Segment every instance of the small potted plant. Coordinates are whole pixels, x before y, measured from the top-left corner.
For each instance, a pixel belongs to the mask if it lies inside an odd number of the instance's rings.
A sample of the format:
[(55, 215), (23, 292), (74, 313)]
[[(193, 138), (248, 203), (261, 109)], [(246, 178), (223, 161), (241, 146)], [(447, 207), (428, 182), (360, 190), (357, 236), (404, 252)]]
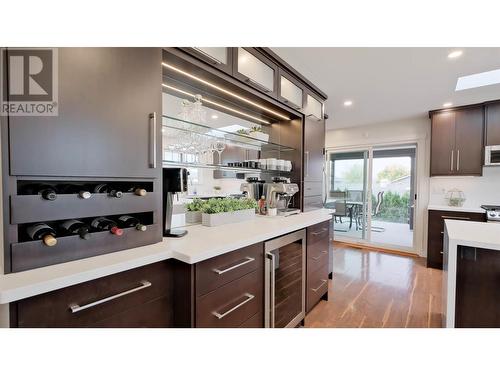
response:
[(262, 131), (262, 127), (259, 125), (255, 125), (250, 129), (249, 133), (248, 133), (250, 137), (266, 142), (269, 140), (269, 134), (267, 134)]
[(240, 199), (228, 197), (226, 198), (212, 198), (205, 202), (204, 203), (201, 208), (202, 214), (202, 224), (205, 226), (217, 226), (225, 224), (240, 222), (252, 219), (255, 215), (255, 210), (257, 206), (257, 202), (252, 199)]
[(203, 206), (204, 202), (202, 199), (198, 198), (194, 198), (191, 202), (186, 204), (185, 206), (187, 210), (186, 215), (186, 222), (189, 223), (201, 223), (202, 219), (202, 215), (201, 208)]

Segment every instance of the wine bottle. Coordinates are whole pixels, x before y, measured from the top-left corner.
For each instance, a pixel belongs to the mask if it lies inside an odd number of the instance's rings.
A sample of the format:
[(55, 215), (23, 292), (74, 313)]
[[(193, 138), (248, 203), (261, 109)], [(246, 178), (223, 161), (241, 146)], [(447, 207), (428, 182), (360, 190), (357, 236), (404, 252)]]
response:
[(144, 231), (148, 230), (146, 225), (140, 223), (139, 219), (136, 218), (129, 215), (121, 215), (117, 220), (118, 223), (120, 227), (125, 228), (130, 228), (134, 227), (138, 230), (140, 231)]
[(98, 231), (110, 231), (112, 234), (120, 236), (123, 234), (123, 229), (119, 228), (116, 222), (112, 220), (108, 219), (104, 217), (99, 217), (93, 220), (92, 219), (91, 226), (92, 228)]
[(146, 196), (147, 194), (147, 190), (139, 186), (133, 186), (126, 191), (128, 192), (132, 192), (136, 195), (141, 196)]
[(70, 219), (65, 221), (60, 224), (61, 229), (62, 227), (63, 233), (70, 235), (79, 235), (81, 238), (86, 240), (90, 238), (90, 232), (89, 234), (90, 229), (88, 225), (83, 222), (79, 220), (74, 219)]
[(66, 183), (68, 184), (65, 184), (57, 185), (58, 192), (61, 194), (72, 194), (77, 193), (80, 198), (84, 199), (88, 199), (90, 198), (92, 194), (87, 190), (85, 186), (74, 184)]
[(28, 185), (23, 188), (23, 190), (24, 194), (33, 195), (39, 195), (44, 199), (52, 201), (56, 199), (57, 198), (57, 194), (56, 190), (53, 186), (45, 184), (31, 184), (33, 185)]
[(94, 187), (94, 193), (106, 193), (111, 197), (120, 198), (123, 196), (123, 192), (120, 190), (116, 189), (109, 185), (105, 183), (101, 184), (99, 184)]
[(55, 246), (57, 243), (56, 232), (53, 228), (48, 225), (44, 223), (37, 223), (27, 228), (26, 231), (27, 235), (33, 240), (42, 240), (45, 245), (50, 246)]

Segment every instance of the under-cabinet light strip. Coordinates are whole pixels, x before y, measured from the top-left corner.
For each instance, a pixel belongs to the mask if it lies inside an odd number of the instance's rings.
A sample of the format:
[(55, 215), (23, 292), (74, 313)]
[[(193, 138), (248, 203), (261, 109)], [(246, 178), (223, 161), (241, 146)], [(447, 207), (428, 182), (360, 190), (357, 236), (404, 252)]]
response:
[(161, 64), (169, 69), (170, 69), (188, 77), (204, 84), (224, 93), (236, 98), (249, 104), (265, 111), (285, 120), (290, 120), (289, 117), (275, 111), (271, 109), (261, 105), (253, 101), (239, 95), (231, 91), (225, 89), (205, 80), (164, 62)]
[[(202, 97), (201, 99), (202, 101), (227, 110), (232, 112), (246, 117), (260, 122), (266, 124), (271, 124), (271, 123), (267, 121), (262, 119), (248, 114), (226, 106), (221, 104), (207, 99)], [(196, 97), (196, 95), (191, 93), (172, 86), (162, 83), (162, 86), (185, 95), (192, 97)]]

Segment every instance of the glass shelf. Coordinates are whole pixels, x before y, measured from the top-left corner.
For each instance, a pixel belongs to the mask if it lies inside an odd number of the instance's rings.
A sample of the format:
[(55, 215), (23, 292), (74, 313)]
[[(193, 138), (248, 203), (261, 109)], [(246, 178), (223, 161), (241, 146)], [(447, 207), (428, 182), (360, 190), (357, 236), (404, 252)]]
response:
[(232, 167), (223, 165), (211, 164), (195, 163), (185, 162), (171, 161), (163, 160), (163, 167), (172, 167), (195, 168), (201, 168), (219, 170), (232, 171), (242, 173), (270, 173), (283, 175), (287, 175), (291, 173), (290, 171), (271, 170), (265, 169), (248, 168), (240, 167)]
[(209, 137), (218, 138), (224, 138), (228, 143), (262, 151), (292, 151), (296, 149), (290, 147), (267, 141), (261, 140), (245, 135), (233, 133), (204, 125), (164, 115), (162, 117), (162, 127), (168, 129), (173, 129), (186, 132), (192, 132)]

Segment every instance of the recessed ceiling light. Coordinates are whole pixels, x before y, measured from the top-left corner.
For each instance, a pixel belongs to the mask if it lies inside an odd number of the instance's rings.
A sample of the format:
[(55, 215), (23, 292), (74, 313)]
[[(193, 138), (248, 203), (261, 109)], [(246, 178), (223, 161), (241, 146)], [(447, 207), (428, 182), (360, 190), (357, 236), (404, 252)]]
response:
[(211, 117), (213, 119), (218, 119), (218, 115), (214, 114), (212, 114)]
[(491, 85), (498, 84), (500, 83), (500, 69), (484, 72), (461, 77), (458, 78), (456, 87), (455, 91), (459, 91), (474, 88)]
[(450, 107), (454, 104), (451, 102), (447, 102), (443, 104), (443, 107)]
[(459, 50), (455, 50), (457, 51), (454, 51), (448, 54), (448, 58), (453, 59), (460, 57), (463, 53), (463, 51)]
[(344, 101), (344, 106), (350, 106), (354, 103), (350, 100)]

